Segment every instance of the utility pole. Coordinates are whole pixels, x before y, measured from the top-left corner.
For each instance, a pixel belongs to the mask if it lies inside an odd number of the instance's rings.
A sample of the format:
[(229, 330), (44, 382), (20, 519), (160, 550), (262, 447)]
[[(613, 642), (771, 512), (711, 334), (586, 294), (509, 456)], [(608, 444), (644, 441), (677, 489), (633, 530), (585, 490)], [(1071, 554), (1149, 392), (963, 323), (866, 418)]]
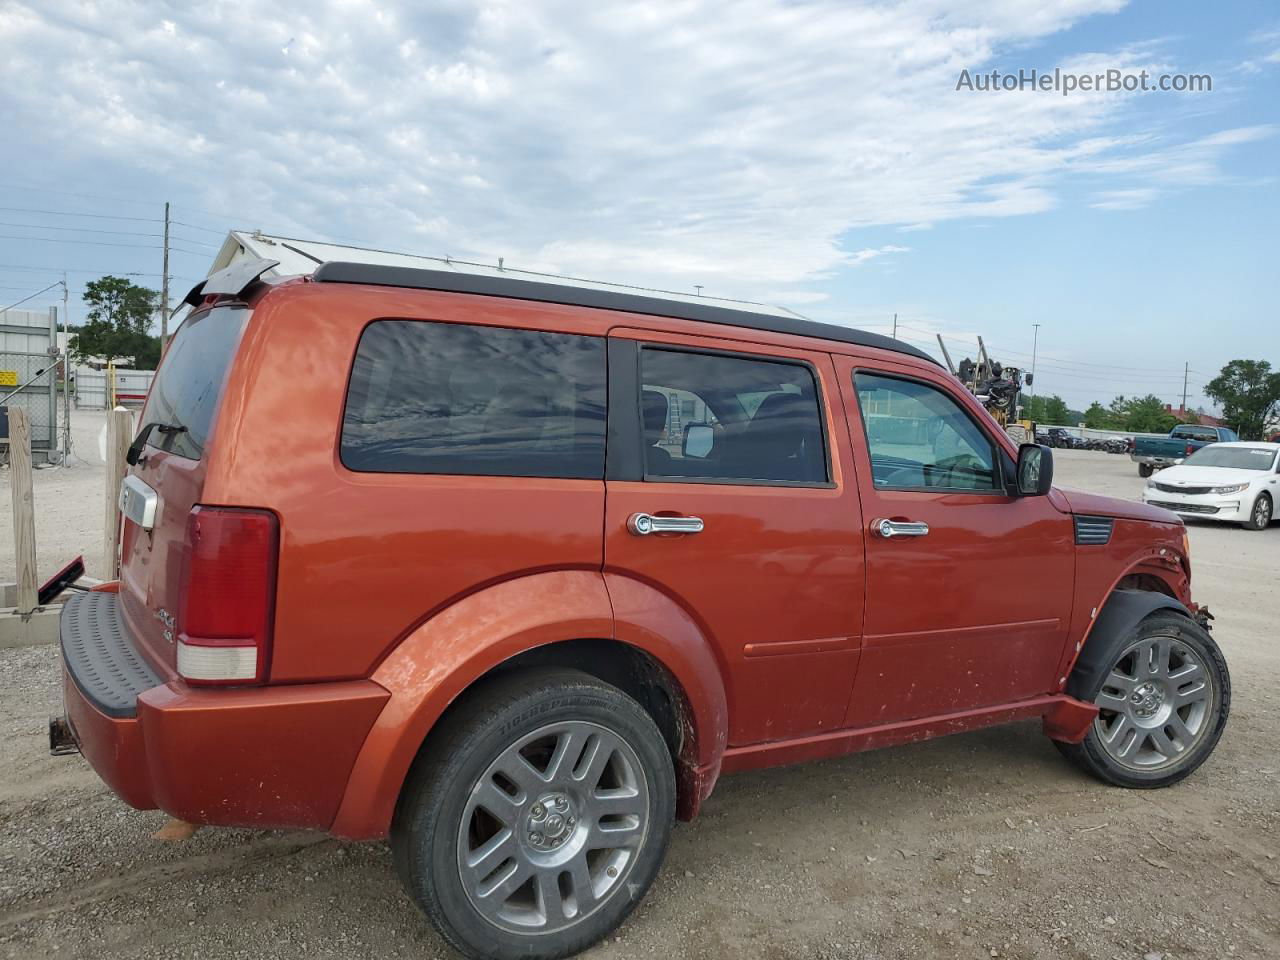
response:
[(169, 254), (170, 232), (170, 202), (164, 203), (163, 254), (161, 304), (161, 323), (160, 336), (162, 353), (167, 345), (168, 332), (169, 300)]
[(1034, 322), (1032, 363), (1031, 372), (1031, 395), (1035, 397), (1035, 376), (1036, 356), (1038, 344), (1038, 330), (1041, 324)]
[(893, 338), (897, 340), (898, 316), (895, 311), (893, 322)]
[(70, 418), (71, 402), (70, 398), (71, 380), (71, 359), (69, 337), (69, 289), (66, 272), (64, 270), (63, 281), (63, 338), (64, 342), (63, 355), (63, 455), (62, 466), (69, 466), (71, 454), (71, 431)]
[(1187, 411), (1188, 388), (1189, 366), (1189, 362), (1184, 362), (1184, 385), (1182, 395), (1182, 402), (1181, 407), (1184, 417)]

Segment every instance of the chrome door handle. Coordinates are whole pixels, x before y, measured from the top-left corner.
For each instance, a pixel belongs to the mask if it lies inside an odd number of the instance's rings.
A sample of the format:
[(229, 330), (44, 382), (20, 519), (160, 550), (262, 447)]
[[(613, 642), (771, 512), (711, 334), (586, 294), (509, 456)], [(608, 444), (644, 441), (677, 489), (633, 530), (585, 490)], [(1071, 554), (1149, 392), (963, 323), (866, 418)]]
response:
[(876, 519), (871, 526), (872, 532), (882, 538), (905, 537), (919, 537), (929, 535), (929, 525), (924, 522), (915, 522), (895, 521), (887, 519)]
[(647, 513), (639, 512), (632, 515), (627, 522), (627, 528), (633, 535), (642, 536), (658, 533), (696, 534), (704, 529), (703, 519), (695, 517), (683, 517), (655, 516)]

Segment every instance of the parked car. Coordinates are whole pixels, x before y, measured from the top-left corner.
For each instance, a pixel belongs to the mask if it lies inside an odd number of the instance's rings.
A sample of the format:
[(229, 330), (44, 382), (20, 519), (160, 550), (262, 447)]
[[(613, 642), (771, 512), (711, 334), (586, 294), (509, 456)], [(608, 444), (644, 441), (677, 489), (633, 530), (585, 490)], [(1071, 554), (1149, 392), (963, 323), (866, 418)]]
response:
[(1073, 448), (1078, 438), (1065, 429), (1060, 427), (1049, 427), (1046, 432), (1048, 444), (1052, 447), (1057, 448)]
[(1179, 465), (1168, 469), (1148, 481), (1142, 498), (1146, 503), (1176, 512), (1182, 515), (1241, 524), (1250, 530), (1265, 530), (1274, 518), (1276, 501), (1280, 499), (1280, 444), (1229, 442), (1210, 445), (1196, 451)]
[(1150, 477), (1155, 471), (1181, 462), (1202, 447), (1213, 443), (1238, 441), (1239, 437), (1230, 428), (1187, 424), (1182, 424), (1173, 428), (1167, 437), (1136, 437), (1129, 457), (1138, 464), (1138, 474), (1143, 477)]
[[(124, 483), (120, 579), (69, 601), (61, 618), (65, 715), (50, 721), (51, 749), (78, 749), (125, 803), (199, 824), (318, 829), (346, 839), (389, 838), (400, 880), (449, 943), (471, 957), (554, 958), (583, 949), (614, 930), (645, 893), (661, 866), (674, 818), (693, 819), (720, 776), (1038, 717), (1064, 756), (1106, 783), (1143, 788), (1176, 784), (1207, 759), (1222, 733), (1231, 700), (1228, 668), (1191, 593), (1188, 538), (1176, 515), (1148, 505), (1054, 488), (1051, 450), (1012, 444), (976, 399), (927, 355), (895, 339), (787, 317), (554, 284), (363, 264), (324, 263), (309, 277), (261, 282), (270, 261), (237, 264), (199, 284), (155, 378)], [(823, 829), (791, 810), (797, 833)]]

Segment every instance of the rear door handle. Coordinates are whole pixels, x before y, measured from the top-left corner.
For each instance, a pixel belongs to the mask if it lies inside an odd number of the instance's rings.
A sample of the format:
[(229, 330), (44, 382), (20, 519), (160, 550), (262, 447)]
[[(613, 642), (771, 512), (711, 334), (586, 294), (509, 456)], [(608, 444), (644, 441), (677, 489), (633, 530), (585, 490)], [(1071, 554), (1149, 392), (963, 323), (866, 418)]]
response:
[(705, 524), (701, 518), (687, 517), (657, 516), (641, 512), (631, 515), (627, 522), (627, 528), (633, 535), (642, 536), (660, 533), (694, 534), (702, 532)]
[(873, 533), (881, 538), (906, 537), (920, 537), (928, 535), (929, 527), (927, 523), (921, 522), (896, 521), (888, 519), (877, 519), (872, 522), (871, 528)]

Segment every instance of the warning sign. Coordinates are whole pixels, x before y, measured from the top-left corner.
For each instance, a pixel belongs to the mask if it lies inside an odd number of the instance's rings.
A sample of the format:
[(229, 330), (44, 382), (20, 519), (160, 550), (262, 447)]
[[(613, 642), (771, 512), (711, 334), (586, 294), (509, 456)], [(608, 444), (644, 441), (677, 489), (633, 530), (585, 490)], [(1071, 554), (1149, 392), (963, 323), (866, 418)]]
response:
[(7, 370), (0, 370), (0, 387), (8, 386), (13, 387), (18, 386), (18, 375), (17, 371)]

